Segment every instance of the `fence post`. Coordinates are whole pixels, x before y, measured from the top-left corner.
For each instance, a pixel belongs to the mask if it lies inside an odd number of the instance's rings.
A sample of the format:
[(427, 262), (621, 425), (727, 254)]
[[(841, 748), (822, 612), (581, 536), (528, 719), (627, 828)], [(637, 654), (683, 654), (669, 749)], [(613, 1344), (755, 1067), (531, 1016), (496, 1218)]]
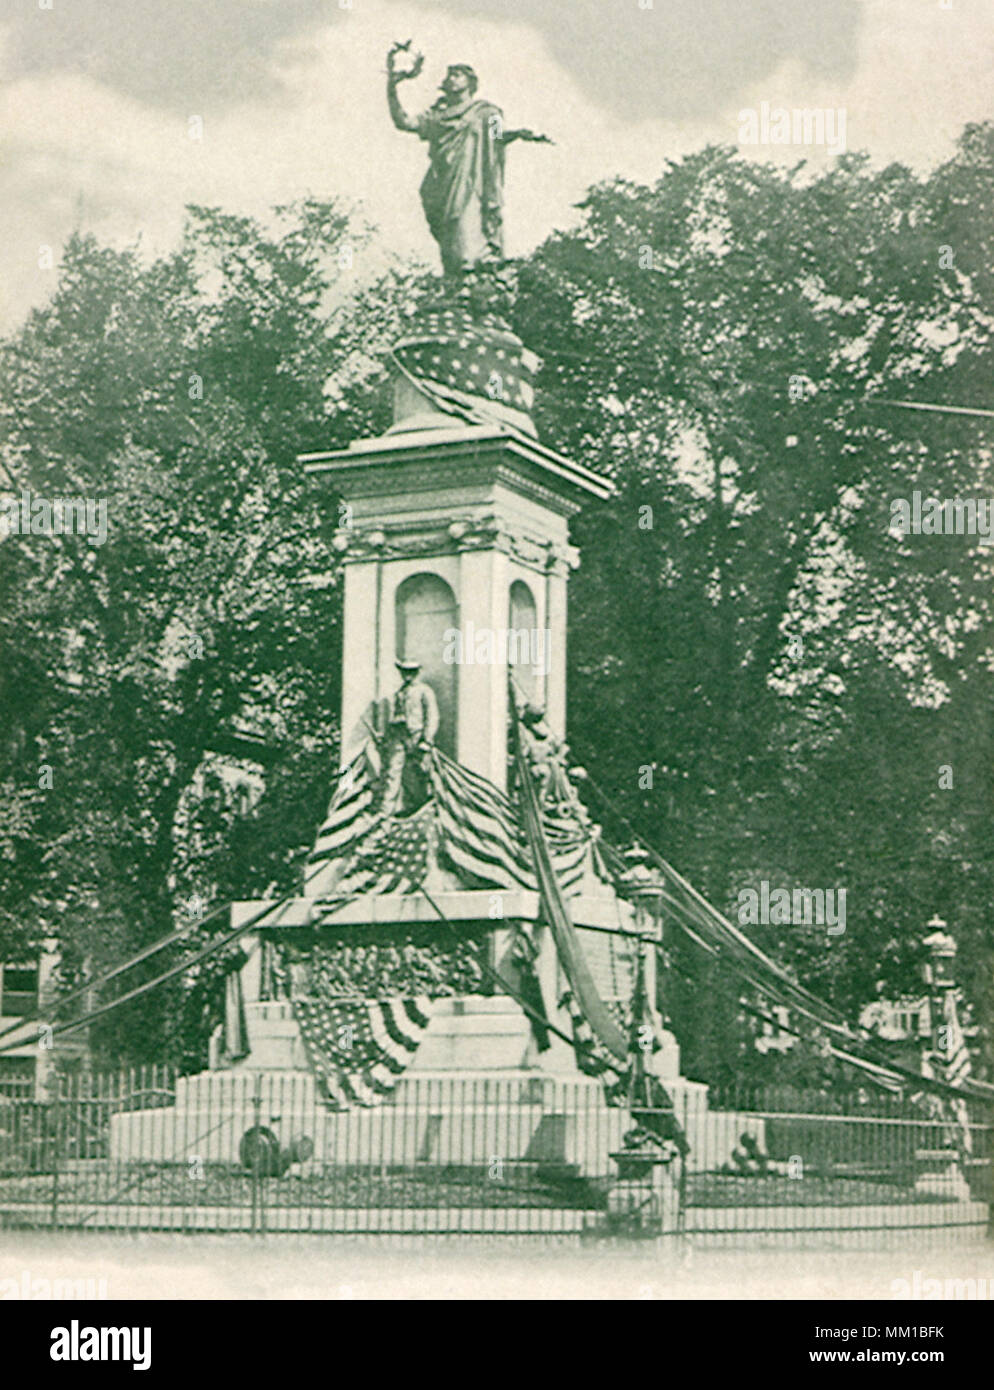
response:
[(255, 1076), (254, 1092), (252, 1102), (254, 1115), (253, 1119), (256, 1141), (253, 1147), (252, 1178), (252, 1199), (251, 1228), (253, 1234), (264, 1234), (265, 1226), (260, 1171), (262, 1158), (261, 1127), (261, 1117), (262, 1097), (261, 1092), (262, 1074), (257, 1072)]
[(52, 1188), (50, 1224), (53, 1229), (57, 1228), (58, 1216), (58, 1204), (59, 1194), (58, 1190), (59, 1174), (59, 1143), (62, 1120), (61, 1108), (62, 1086), (60, 1078), (56, 1091), (54, 1125), (52, 1126), (54, 1133), (51, 1140), (52, 1152)]

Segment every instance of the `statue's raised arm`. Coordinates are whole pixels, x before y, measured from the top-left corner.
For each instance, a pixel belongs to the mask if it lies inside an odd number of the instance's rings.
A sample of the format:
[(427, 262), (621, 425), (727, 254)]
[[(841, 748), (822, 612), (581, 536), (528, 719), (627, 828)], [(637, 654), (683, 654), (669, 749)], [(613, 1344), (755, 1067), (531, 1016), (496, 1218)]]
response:
[(387, 92), (388, 104), (392, 120), (397, 129), (408, 132), (417, 132), (417, 122), (407, 115), (400, 102), (397, 89), (401, 82), (416, 78), (423, 68), (424, 58), (421, 53), (414, 54), (412, 66), (405, 69), (398, 69), (396, 61), (398, 53), (410, 52), (412, 41), (395, 42), (389, 51), (387, 57)]

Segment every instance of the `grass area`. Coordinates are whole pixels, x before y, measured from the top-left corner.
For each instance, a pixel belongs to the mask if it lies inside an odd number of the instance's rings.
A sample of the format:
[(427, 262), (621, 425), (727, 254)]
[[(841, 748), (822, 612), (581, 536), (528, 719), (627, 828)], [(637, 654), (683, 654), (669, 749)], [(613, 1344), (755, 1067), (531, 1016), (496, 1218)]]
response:
[[(523, 1207), (599, 1210), (603, 1207), (605, 1186), (564, 1172), (506, 1171), (493, 1178), (479, 1169), (427, 1166), (422, 1169), (330, 1168), (318, 1173), (261, 1179), (268, 1207), (402, 1208)], [(59, 1203), (128, 1204), (179, 1206), (251, 1206), (254, 1178), (234, 1165), (205, 1165), (198, 1173), (181, 1164), (94, 1165), (93, 1172), (82, 1169), (59, 1174), (57, 1185)], [(55, 1178), (49, 1174), (0, 1178), (0, 1204), (22, 1204), (52, 1201)]]
[(905, 1205), (945, 1200), (932, 1194), (916, 1192), (910, 1186), (857, 1177), (807, 1176), (797, 1179), (775, 1176), (751, 1176), (708, 1173), (691, 1175), (688, 1179), (687, 1206), (720, 1208), (785, 1206), (794, 1207), (881, 1205)]
[[(413, 1168), (328, 1168), (318, 1172), (263, 1179), (266, 1206), (285, 1208), (535, 1208), (597, 1211), (604, 1208), (609, 1180), (581, 1178), (569, 1170), (506, 1164), (492, 1177), (481, 1168), (428, 1166)], [(180, 1207), (252, 1205), (253, 1178), (234, 1165), (210, 1164), (196, 1169), (181, 1164), (92, 1164), (59, 1173), (0, 1177), (0, 1204), (10, 1208), (34, 1203), (105, 1204)], [(688, 1175), (686, 1197), (689, 1207), (736, 1208), (901, 1205), (939, 1201), (934, 1195), (913, 1192), (909, 1185), (856, 1177), (806, 1176), (802, 1179), (701, 1173)]]

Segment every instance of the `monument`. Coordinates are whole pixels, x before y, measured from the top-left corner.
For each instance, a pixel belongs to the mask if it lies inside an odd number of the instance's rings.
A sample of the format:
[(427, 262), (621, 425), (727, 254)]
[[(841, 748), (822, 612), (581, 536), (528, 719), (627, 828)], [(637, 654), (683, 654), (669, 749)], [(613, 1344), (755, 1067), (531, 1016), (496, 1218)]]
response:
[[(291, 1127), (307, 1127), (315, 1164), (374, 1154), (388, 1129), (410, 1161), (509, 1162), (541, 1154), (602, 1176), (623, 1153), (629, 1167), (660, 1165), (651, 1123), (631, 1129), (633, 1114), (649, 1114), (647, 1084), (703, 1114), (705, 1088), (680, 1079), (678, 1050), (658, 1012), (651, 876), (605, 843), (576, 792), (566, 742), (567, 587), (577, 557), (568, 522), (612, 493), (609, 480), (540, 442), (531, 417), (537, 363), (501, 312), (510, 304), (512, 281), (503, 257), (504, 148), (531, 131), (505, 130), (499, 108), (476, 97), (476, 75), (464, 65), (448, 69), (439, 100), (420, 118), (406, 116), (396, 88), (422, 70), (420, 54), (405, 72), (395, 45), (388, 56), (388, 101), (394, 124), (428, 141), (431, 166), (420, 191), (429, 227), (438, 243), (444, 278), (393, 349), (393, 424), (380, 436), (300, 458), (301, 467), (326, 490), (343, 523), (335, 536), (345, 575), (340, 773), (297, 897), (278, 904), (240, 902), (232, 926), (254, 921), (230, 1014), (244, 1019), (244, 1040), (215, 1046), (211, 1071), (181, 1081), (173, 1120), (166, 1110), (116, 1119), (118, 1153), (173, 1146), (234, 1158), (263, 1101), (251, 1105), (243, 1079), (292, 1082), (279, 1107)], [(639, 1029), (641, 1110), (612, 1103), (603, 1083), (631, 1072), (632, 1038)], [(487, 1123), (467, 1123), (467, 1087), (483, 1086), (488, 1098)], [(230, 1113), (223, 1125), (207, 1125), (225, 1093)]]

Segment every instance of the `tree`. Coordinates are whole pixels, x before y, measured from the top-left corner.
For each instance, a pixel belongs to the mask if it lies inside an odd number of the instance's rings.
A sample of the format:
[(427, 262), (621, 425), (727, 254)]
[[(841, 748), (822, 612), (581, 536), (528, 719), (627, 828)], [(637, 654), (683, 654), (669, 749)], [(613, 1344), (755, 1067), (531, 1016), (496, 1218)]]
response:
[[(329, 543), (339, 518), (333, 499), (314, 493), (296, 463), (297, 451), (328, 444), (335, 431), (324, 384), (357, 350), (359, 329), (343, 319), (338, 248), (354, 231), (335, 206), (311, 201), (277, 211), (275, 230), (209, 209), (191, 208), (184, 244), (175, 255), (145, 266), (136, 251), (114, 252), (78, 235), (67, 244), (57, 293), (2, 350), (3, 465), (17, 493), (107, 500), (108, 534), (102, 546), (80, 536), (9, 536), (0, 547), (0, 640), (8, 657), (0, 693), (0, 724), (11, 731), (0, 776), (8, 793), (0, 847), (0, 958), (26, 953), (46, 934), (60, 938), (65, 978), (113, 965), (223, 899), (292, 887), (333, 776), (339, 663), (336, 556)], [(185, 986), (178, 982), (112, 1014), (92, 1031), (99, 1056), (145, 1060), (182, 1047), (175, 1025)], [(238, 765), (257, 770), (260, 759), (270, 764), (262, 800), (248, 818), (238, 818), (233, 782)], [(172, 951), (126, 977), (128, 987), (182, 957)]]
[[(824, 172), (753, 165), (729, 150), (710, 148), (670, 166), (653, 188), (617, 181), (590, 190), (578, 228), (556, 235), (524, 266), (516, 327), (543, 359), (541, 423), (545, 438), (616, 480), (617, 501), (584, 514), (576, 531), (584, 559), (571, 593), (571, 741), (581, 760), (619, 794), (623, 810), (721, 907), (734, 916), (737, 892), (760, 878), (788, 886), (848, 887), (848, 930), (833, 942), (794, 927), (760, 931), (761, 943), (787, 957), (806, 983), (851, 1013), (877, 990), (917, 989), (923, 925), (937, 907), (960, 935), (964, 976), (973, 991), (990, 977), (991, 764), (971, 756), (966, 738), (989, 748), (991, 723), (991, 552), (972, 537), (897, 537), (889, 526), (891, 500), (921, 490), (944, 497), (992, 495), (988, 432), (975, 418), (913, 414), (882, 405), (885, 398), (985, 402), (991, 345), (990, 229), (975, 210), (990, 203), (994, 129), (968, 129), (953, 160), (924, 180), (897, 166), (874, 172), (863, 156), (845, 156)], [(962, 777), (955, 794), (939, 790), (940, 766), (953, 763)], [(712, 1066), (728, 1042), (719, 1035), (701, 1065)], [(698, 992), (714, 1008), (713, 980), (706, 970)], [(702, 1017), (692, 993), (685, 1017)]]

